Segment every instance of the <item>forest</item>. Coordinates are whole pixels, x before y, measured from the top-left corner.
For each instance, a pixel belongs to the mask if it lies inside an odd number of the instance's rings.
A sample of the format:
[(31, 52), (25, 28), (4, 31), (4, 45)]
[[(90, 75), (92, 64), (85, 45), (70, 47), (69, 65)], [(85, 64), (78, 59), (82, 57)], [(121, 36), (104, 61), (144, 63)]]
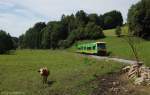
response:
[(75, 41), (89, 39), (97, 39), (105, 37), (104, 32), (103, 34), (103, 29), (109, 29), (114, 28), (117, 26), (121, 26), (123, 25), (123, 21), (122, 14), (118, 11), (114, 11), (116, 10), (103, 14), (104, 15), (92, 14), (88, 14), (82, 10), (80, 10), (74, 15), (75, 14), (69, 15), (62, 15), (61, 20), (59, 21), (51, 21), (46, 24), (43, 22), (39, 22), (34, 25), (34, 26), (27, 30), (25, 34), (21, 35), (19, 38), (19, 44), (20, 48), (40, 49), (48, 49), (53, 48), (51, 49), (62, 48), (67, 48), (71, 46)]

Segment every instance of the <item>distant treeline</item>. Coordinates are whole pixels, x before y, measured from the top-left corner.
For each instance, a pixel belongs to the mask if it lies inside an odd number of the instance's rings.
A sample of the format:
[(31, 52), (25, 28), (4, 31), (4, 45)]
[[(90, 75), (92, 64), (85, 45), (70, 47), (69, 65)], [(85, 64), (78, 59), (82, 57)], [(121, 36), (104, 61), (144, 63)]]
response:
[(89, 14), (85, 13), (82, 9), (75, 14), (69, 15), (62, 15), (61, 20), (59, 21), (51, 21), (46, 24), (43, 22), (39, 22), (34, 25), (34, 26), (27, 30), (25, 34), (21, 35), (19, 38), (19, 47), (21, 48), (40, 49), (47, 49), (54, 48), (52, 49), (59, 48), (66, 48), (71, 46), (75, 41), (79, 40), (92, 39), (96, 39), (105, 37), (104, 32), (103, 34), (103, 29), (109, 29), (114, 28), (117, 26), (122, 26), (123, 22), (123, 20), (121, 12), (115, 10), (104, 14), (103, 15), (93, 14)]

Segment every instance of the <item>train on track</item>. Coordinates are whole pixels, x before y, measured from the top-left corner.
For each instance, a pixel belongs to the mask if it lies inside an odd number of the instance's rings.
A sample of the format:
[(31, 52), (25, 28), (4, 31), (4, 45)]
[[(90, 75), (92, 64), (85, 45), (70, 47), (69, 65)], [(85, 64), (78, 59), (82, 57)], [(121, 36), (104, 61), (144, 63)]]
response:
[(98, 55), (102, 56), (106, 56), (107, 55), (106, 42), (94, 42), (96, 43), (91, 43), (81, 44), (77, 45), (77, 51), (75, 52), (86, 54)]

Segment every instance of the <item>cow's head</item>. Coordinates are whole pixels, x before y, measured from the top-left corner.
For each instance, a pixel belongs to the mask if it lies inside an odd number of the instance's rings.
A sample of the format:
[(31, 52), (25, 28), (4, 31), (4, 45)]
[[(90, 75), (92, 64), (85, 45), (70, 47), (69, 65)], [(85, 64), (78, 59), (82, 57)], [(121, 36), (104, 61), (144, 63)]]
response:
[(38, 70), (38, 72), (43, 76), (48, 76), (49, 74), (49, 69), (48, 71), (47, 67), (45, 67)]

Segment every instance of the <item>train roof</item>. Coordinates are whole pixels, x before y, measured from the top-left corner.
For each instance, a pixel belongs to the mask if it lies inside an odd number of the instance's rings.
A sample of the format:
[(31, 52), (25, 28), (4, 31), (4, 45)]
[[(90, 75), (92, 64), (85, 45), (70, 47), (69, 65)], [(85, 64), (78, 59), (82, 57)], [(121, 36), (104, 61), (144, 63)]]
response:
[(101, 44), (106, 44), (106, 42), (99, 42), (101, 41), (93, 43), (89, 43), (79, 44), (78, 46), (88, 45)]
[(95, 42), (98, 43), (104, 43), (105, 44), (107, 42)]

